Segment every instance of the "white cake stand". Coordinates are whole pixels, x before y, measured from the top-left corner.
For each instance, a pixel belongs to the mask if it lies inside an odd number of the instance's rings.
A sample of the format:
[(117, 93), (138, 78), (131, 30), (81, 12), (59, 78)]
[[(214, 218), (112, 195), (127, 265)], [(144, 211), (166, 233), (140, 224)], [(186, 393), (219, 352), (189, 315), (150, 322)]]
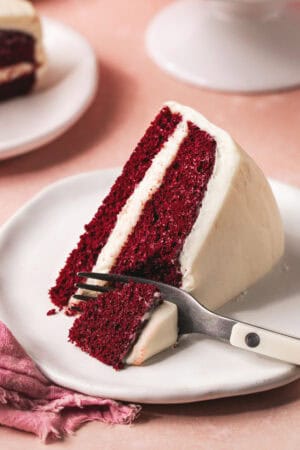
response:
[(179, 0), (168, 6), (153, 19), (146, 33), (146, 43), (150, 55), (159, 66), (176, 77), (193, 84), (204, 87), (226, 91), (253, 92), (291, 88), (300, 84), (300, 13), (295, 9), (286, 8), (287, 0)]

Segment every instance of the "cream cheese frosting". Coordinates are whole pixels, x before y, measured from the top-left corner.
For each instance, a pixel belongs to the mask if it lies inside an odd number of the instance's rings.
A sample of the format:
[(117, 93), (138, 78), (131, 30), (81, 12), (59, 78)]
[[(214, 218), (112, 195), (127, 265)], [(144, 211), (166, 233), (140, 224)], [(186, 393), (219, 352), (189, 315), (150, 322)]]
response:
[(6, 67), (1, 68), (0, 71), (0, 83), (3, 83), (11, 81), (19, 77), (33, 72), (34, 68), (33, 64), (27, 63), (20, 63)]
[(39, 17), (36, 10), (32, 4), (25, 0), (0, 0), (0, 30), (10, 30), (23, 32), (32, 35), (35, 39), (35, 59), (38, 67), (37, 74), (41, 76), (46, 62), (46, 57), (43, 46), (42, 39), (42, 29)]

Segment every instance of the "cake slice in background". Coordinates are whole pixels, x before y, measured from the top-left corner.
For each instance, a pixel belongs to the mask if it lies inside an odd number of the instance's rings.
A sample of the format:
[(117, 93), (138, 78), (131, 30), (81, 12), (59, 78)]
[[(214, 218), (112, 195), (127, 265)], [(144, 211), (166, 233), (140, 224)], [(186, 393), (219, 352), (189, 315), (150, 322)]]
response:
[(30, 92), (34, 86), (38, 78), (42, 73), (46, 63), (46, 59), (42, 42), (42, 31), (39, 17), (33, 5), (27, 1), (23, 0), (0, 0), (0, 100), (4, 100), (13, 97), (26, 94)]
[[(76, 248), (71, 252), (50, 293), (51, 301), (60, 308), (67, 308), (74, 303), (75, 283), (80, 282), (76, 272), (108, 272), (140, 276), (174, 285), (192, 293), (202, 303), (211, 309), (217, 308), (247, 288), (268, 272), (283, 254), (284, 236), (281, 218), (270, 187), (262, 172), (253, 161), (234, 141), (229, 134), (212, 124), (200, 114), (194, 110), (174, 102), (167, 102), (145, 133), (91, 222), (87, 224)], [(143, 362), (142, 356), (151, 345), (151, 338), (145, 341), (135, 361)], [(97, 283), (94, 279), (88, 283)]]

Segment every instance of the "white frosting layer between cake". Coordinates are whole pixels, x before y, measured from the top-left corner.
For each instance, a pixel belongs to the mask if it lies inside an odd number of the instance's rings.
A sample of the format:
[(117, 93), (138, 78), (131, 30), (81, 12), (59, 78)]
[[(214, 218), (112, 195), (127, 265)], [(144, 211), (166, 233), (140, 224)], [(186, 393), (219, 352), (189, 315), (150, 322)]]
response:
[[(109, 273), (119, 255), (122, 248), (125, 244), (129, 235), (134, 228), (143, 210), (143, 207), (159, 188), (163, 180), (166, 171), (177, 155), (178, 147), (186, 136), (188, 131), (186, 122), (180, 122), (177, 126), (174, 132), (164, 144), (158, 154), (154, 157), (151, 165), (144, 177), (127, 201), (118, 216), (115, 226), (110, 235), (107, 242), (100, 253), (97, 260), (96, 264), (92, 270), (95, 272)], [(102, 284), (97, 280), (89, 279), (87, 283), (94, 284)], [(80, 289), (76, 292), (84, 295), (84, 290)]]
[(0, 0), (0, 30), (7, 30), (20, 31), (32, 35), (35, 39), (36, 43), (35, 48), (35, 59), (38, 66), (37, 75), (42, 75), (44, 67), (46, 63), (46, 58), (42, 41), (42, 30), (39, 17), (33, 5), (25, 0)]
[(32, 73), (34, 71), (34, 67), (32, 64), (28, 63), (21, 63), (10, 66), (1, 68), (0, 71), (0, 83), (5, 83), (13, 80), (21, 76)]
[(97, 272), (109, 272), (113, 266), (127, 240), (129, 235), (136, 225), (143, 210), (143, 207), (152, 197), (161, 185), (166, 172), (168, 168), (174, 160), (177, 154), (178, 147), (186, 136), (188, 131), (186, 122), (180, 122), (177, 126), (174, 132), (164, 144), (158, 154), (154, 157), (151, 165), (142, 180), (128, 199), (118, 216), (115, 226), (110, 235), (97, 260), (94, 270)]
[[(186, 239), (180, 257), (182, 277), (182, 288), (190, 292), (202, 303), (210, 309), (215, 309), (231, 299), (247, 288), (268, 272), (282, 255), (284, 246), (284, 236), (281, 218), (274, 198), (266, 178), (254, 162), (234, 141), (229, 134), (212, 124), (200, 114), (192, 109), (173, 102), (166, 103), (173, 113), (181, 113), (182, 121), (177, 127), (175, 132), (155, 158), (142, 181), (119, 214), (116, 227), (111, 234), (112, 238), (100, 253), (95, 271), (108, 272), (113, 265), (122, 248), (143, 210), (145, 203), (159, 187), (165, 172), (170, 163), (176, 156), (179, 145), (187, 134), (186, 124), (189, 120), (213, 137), (216, 142), (216, 159), (213, 174), (208, 184), (207, 190), (200, 210), (191, 232)], [(174, 332), (174, 315), (165, 313), (167, 307), (163, 306), (155, 311), (127, 360), (128, 364), (139, 364), (162, 349), (175, 344), (177, 337)], [(162, 161), (164, 168), (155, 161)]]

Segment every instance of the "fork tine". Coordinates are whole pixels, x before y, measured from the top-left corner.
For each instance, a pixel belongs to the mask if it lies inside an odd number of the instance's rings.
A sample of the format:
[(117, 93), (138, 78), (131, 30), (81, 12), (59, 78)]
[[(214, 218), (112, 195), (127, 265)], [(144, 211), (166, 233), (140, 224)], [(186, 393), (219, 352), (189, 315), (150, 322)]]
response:
[(115, 274), (102, 273), (88, 272), (79, 272), (77, 275), (80, 277), (88, 278), (93, 279), (105, 281), (120, 282), (127, 283), (131, 281), (129, 280), (134, 280), (139, 281), (139, 279), (135, 277), (128, 276)]
[(137, 276), (122, 275), (109, 273), (87, 272), (80, 272), (76, 275), (80, 277), (112, 282), (117, 282), (128, 283), (132, 281), (137, 283), (148, 284), (155, 286), (161, 291), (161, 293), (167, 296), (172, 294), (175, 288), (166, 284), (152, 280), (151, 280)]
[(90, 284), (82, 283), (77, 283), (75, 286), (80, 289), (88, 290), (92, 291), (105, 293), (111, 291), (113, 288), (106, 286), (102, 286)]
[(73, 311), (80, 312), (82, 311), (81, 308), (80, 308), (76, 306), (73, 305), (68, 308)]
[(91, 296), (76, 294), (75, 293), (72, 297), (77, 300), (86, 301), (92, 300), (96, 298), (92, 296)]

